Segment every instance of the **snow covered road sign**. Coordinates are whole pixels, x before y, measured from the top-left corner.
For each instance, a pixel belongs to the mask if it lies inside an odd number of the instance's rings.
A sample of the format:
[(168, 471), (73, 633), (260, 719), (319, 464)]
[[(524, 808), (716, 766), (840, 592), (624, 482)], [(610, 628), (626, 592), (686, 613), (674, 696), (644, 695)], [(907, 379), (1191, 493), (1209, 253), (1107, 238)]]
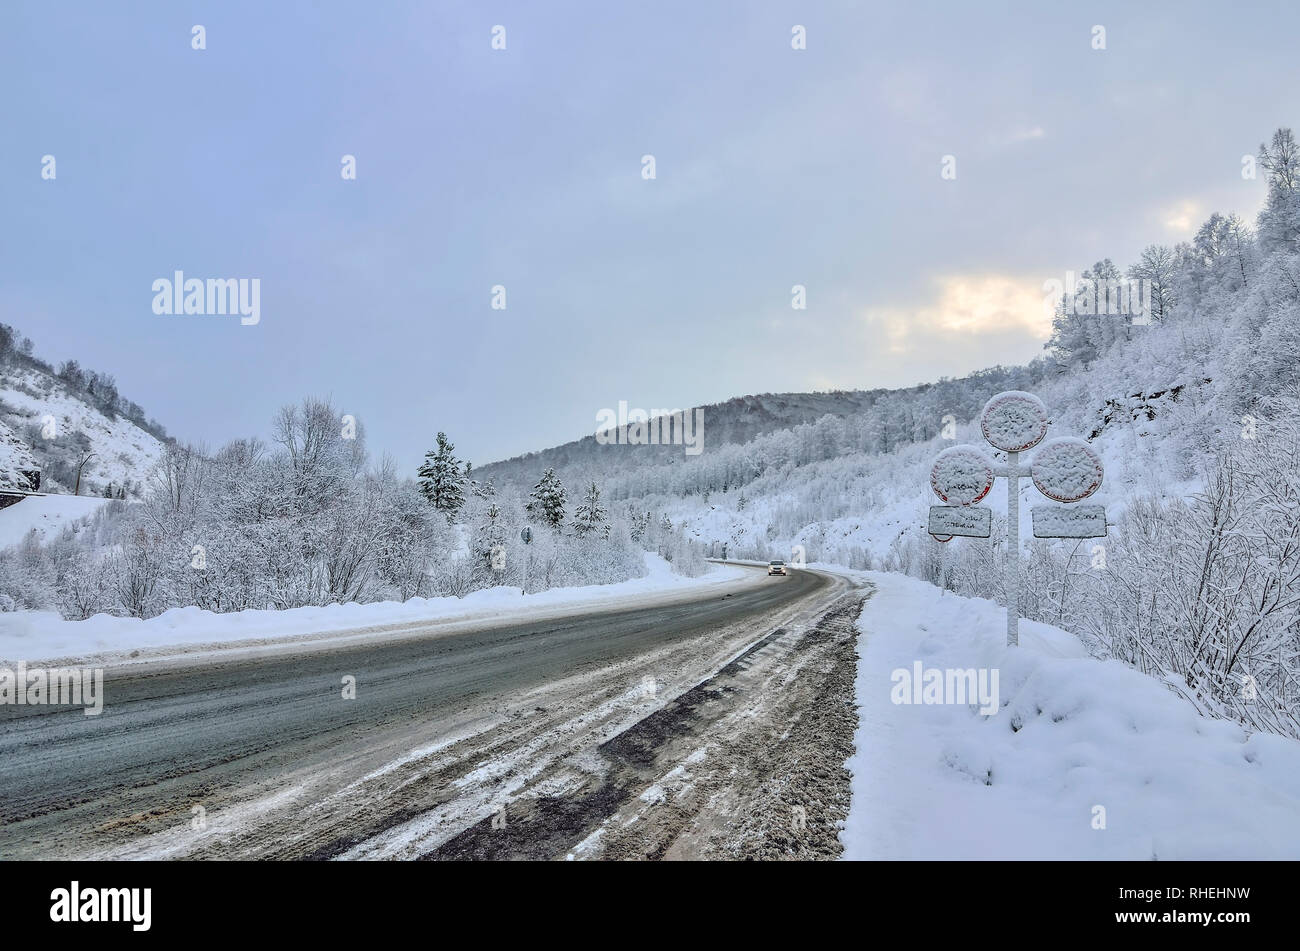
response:
[(1104, 472), (1101, 458), (1095, 450), (1081, 439), (1066, 437), (1051, 440), (1039, 447), (1031, 465), (1031, 477), (1036, 487), (1047, 497), (1057, 502), (1076, 502), (1093, 494), (1101, 484)]
[(929, 510), (928, 533), (935, 536), (957, 536), (986, 538), (990, 537), (992, 512), (989, 508), (980, 506), (931, 506)]
[[(930, 476), (932, 491), (950, 505), (930, 507), (929, 533), (938, 541), (949, 541), (953, 536), (990, 537), (991, 513), (972, 507), (990, 492), (995, 476), (1007, 479), (1007, 538), (1004, 567), (1004, 602), (1006, 607), (1007, 645), (1017, 645), (1020, 608), (1020, 479), (1029, 477), (1043, 494), (1057, 502), (1075, 502), (1094, 493), (1103, 479), (1102, 459), (1084, 440), (1068, 438), (1051, 440), (1039, 448), (1032, 466), (1021, 466), (1020, 454), (1039, 445), (1046, 435), (1050, 421), (1046, 408), (1037, 396), (1023, 391), (1005, 391), (989, 399), (980, 417), (981, 432), (990, 444), (1006, 453), (1005, 464), (998, 464), (981, 449), (965, 445), (946, 448), (936, 457)], [(1105, 513), (1101, 506), (1037, 507), (1033, 509), (1035, 538), (1088, 538), (1106, 535)]]
[(994, 479), (994, 463), (983, 451), (974, 446), (959, 445), (943, 450), (936, 458), (931, 471), (931, 486), (937, 497), (951, 505), (968, 506), (980, 501), (991, 490)]
[(1103, 537), (1108, 533), (1104, 507), (1099, 505), (1064, 506), (1060, 505), (1034, 506), (1031, 511), (1034, 538), (1086, 538)]
[(1046, 434), (1049, 422), (1045, 406), (1037, 396), (1021, 391), (1006, 391), (993, 397), (986, 405), (981, 415), (981, 430), (987, 441), (996, 448), (1012, 452), (1024, 451), (1038, 444)]

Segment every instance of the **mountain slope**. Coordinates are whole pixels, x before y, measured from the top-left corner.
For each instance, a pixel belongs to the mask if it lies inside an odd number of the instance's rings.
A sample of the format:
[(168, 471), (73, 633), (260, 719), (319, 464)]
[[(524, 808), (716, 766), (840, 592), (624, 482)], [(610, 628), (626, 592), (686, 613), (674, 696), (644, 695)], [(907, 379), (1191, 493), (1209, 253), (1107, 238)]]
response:
[(88, 397), (36, 364), (11, 361), (0, 364), (0, 444), (5, 445), (6, 458), (0, 458), (0, 470), (16, 466), (22, 460), (41, 469), (41, 491), (71, 494), (77, 487), (77, 469), (81, 465), (79, 495), (136, 494), (165, 449), (163, 441), (130, 418), (98, 407)]

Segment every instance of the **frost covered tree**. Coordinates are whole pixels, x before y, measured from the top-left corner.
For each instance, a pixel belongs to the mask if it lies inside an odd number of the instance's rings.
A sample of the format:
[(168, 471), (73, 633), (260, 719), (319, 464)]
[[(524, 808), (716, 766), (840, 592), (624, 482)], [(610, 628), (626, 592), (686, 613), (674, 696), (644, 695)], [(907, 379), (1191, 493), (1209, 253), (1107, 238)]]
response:
[(592, 480), (581, 503), (576, 510), (573, 525), (573, 533), (580, 538), (598, 534), (607, 537), (609, 532), (606, 510), (600, 506), (600, 490)]
[(562, 527), (565, 517), (566, 496), (564, 487), (553, 468), (547, 468), (539, 481), (532, 490), (526, 510), (530, 518), (553, 529), (558, 530)]
[(69, 359), (60, 365), (57, 376), (71, 387), (77, 389), (85, 388), (86, 375), (76, 360)]
[(1175, 303), (1174, 287), (1178, 266), (1178, 257), (1174, 249), (1164, 245), (1149, 245), (1141, 253), (1139, 261), (1130, 266), (1128, 273), (1129, 279), (1147, 282), (1150, 289), (1150, 321), (1162, 322), (1171, 314)]
[(404, 601), (414, 597), (428, 595), (428, 566), (450, 542), (443, 534), (450, 531), (444, 520), (434, 516), (416, 486), (408, 480), (395, 485), (392, 492), (387, 495), (381, 519), (384, 529), (375, 557), (378, 579), (395, 594), (397, 600)]
[(1290, 128), (1282, 128), (1275, 131), (1270, 145), (1261, 144), (1259, 152), (1259, 165), (1269, 173), (1267, 203), (1259, 218), (1259, 240), (1263, 252), (1285, 251), (1293, 253), (1300, 250), (1300, 149)]
[(300, 404), (283, 406), (273, 421), (272, 439), (282, 450), (278, 462), (284, 477), (279, 487), (286, 493), (286, 501), (297, 515), (313, 514), (327, 509), (344, 484), (357, 477), (365, 463), (364, 434), (359, 427), (355, 439), (341, 438), (338, 412), (328, 399), (306, 398)]
[(1202, 316), (1212, 312), (1224, 313), (1230, 300), (1250, 285), (1256, 262), (1256, 242), (1249, 226), (1239, 216), (1214, 213), (1198, 230), (1191, 243), (1179, 246), (1180, 265), (1176, 283), (1176, 295), (1179, 308), (1187, 317)]
[(1076, 365), (1089, 366), (1118, 341), (1128, 339), (1132, 317), (1131, 308), (1124, 312), (1117, 312), (1115, 293), (1119, 290), (1122, 274), (1110, 259), (1106, 258), (1084, 271), (1073, 289), (1067, 288), (1056, 307), (1052, 322), (1052, 334), (1046, 346), (1061, 367)]
[(436, 435), (436, 448), (426, 453), (425, 461), (417, 471), (421, 492), (436, 510), (446, 515), (450, 522), (464, 503), (464, 479), (460, 462), (454, 456), (454, 446), (442, 431)]
[[(473, 551), (476, 568), (486, 579), (505, 569), (506, 537), (505, 521), (501, 508), (493, 501), (483, 514), (483, 522), (475, 528)], [(485, 581), (484, 584), (494, 584), (496, 581)]]

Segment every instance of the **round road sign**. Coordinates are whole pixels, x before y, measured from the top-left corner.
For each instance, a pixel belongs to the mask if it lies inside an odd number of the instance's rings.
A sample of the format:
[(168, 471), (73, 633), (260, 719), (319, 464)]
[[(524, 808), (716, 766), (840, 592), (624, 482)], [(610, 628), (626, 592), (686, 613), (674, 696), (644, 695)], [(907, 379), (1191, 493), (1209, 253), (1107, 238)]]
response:
[(1006, 391), (991, 398), (982, 411), (980, 422), (982, 432), (987, 441), (996, 448), (1006, 451), (1024, 451), (1038, 444), (1046, 434), (1048, 426), (1048, 416), (1045, 406), (1037, 396), (1023, 391)]
[(931, 486), (936, 495), (943, 501), (951, 505), (967, 506), (980, 501), (992, 488), (994, 477), (994, 464), (986, 453), (974, 446), (958, 445), (944, 450), (935, 458), (931, 474)]
[(1092, 495), (1101, 484), (1103, 477), (1103, 463), (1098, 453), (1082, 439), (1066, 437), (1051, 440), (1043, 444), (1035, 454), (1031, 467), (1031, 478), (1038, 489), (1048, 498), (1061, 502), (1078, 501)]

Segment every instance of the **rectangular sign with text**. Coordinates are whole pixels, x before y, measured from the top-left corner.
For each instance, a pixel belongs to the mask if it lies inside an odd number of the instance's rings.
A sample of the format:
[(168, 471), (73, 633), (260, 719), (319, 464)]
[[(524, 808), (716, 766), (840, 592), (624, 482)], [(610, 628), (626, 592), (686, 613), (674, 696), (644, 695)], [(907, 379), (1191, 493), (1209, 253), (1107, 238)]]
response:
[(941, 536), (958, 536), (988, 538), (991, 533), (991, 510), (986, 507), (972, 506), (968, 507), (956, 506), (932, 506), (929, 510), (928, 532), (932, 535)]
[(1043, 505), (1032, 508), (1033, 536), (1039, 538), (1084, 538), (1103, 537), (1108, 533), (1104, 507), (1100, 505)]

